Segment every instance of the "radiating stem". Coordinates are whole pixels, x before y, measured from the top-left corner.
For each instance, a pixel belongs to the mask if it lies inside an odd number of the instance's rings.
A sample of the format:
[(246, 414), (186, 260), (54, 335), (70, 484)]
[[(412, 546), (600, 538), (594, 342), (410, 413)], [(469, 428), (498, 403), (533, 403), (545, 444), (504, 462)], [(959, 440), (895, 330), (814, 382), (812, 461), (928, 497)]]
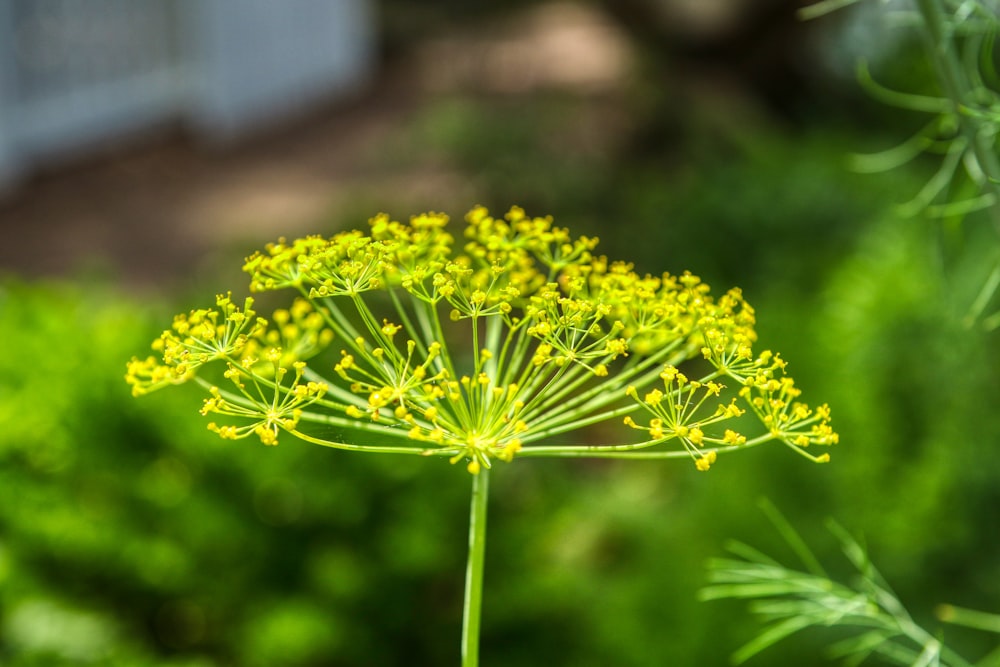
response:
[(482, 587), (486, 538), (486, 525), (488, 498), (489, 469), (484, 467), (478, 473), (473, 475), (472, 496), (470, 509), (469, 542), (464, 603), (462, 649), (462, 667), (477, 667), (479, 663), (478, 656), (482, 598)]

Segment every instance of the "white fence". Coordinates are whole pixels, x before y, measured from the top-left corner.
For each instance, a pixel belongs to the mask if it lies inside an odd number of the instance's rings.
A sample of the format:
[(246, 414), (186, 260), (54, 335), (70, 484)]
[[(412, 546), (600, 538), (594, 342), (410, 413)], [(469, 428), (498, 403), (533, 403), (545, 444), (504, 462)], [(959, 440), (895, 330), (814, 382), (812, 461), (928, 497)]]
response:
[(0, 0), (0, 184), (9, 183), (38, 164), (58, 156), (90, 150), (113, 138), (178, 119), (209, 138), (226, 138), (317, 100), (352, 91), (367, 79), (373, 66), (374, 20), (369, 0), (61, 0)]

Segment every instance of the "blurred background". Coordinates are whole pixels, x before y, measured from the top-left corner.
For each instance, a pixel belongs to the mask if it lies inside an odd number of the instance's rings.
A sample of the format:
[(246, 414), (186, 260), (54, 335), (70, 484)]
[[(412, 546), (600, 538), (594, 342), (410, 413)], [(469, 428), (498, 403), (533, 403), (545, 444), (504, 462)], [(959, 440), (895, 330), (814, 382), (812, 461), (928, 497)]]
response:
[[(863, 537), (878, 565), (919, 621), (932, 626), (937, 603), (1000, 611), (998, 336), (962, 319), (1000, 255), (995, 231), (972, 215), (958, 224), (897, 213), (937, 166), (934, 158), (877, 176), (850, 172), (848, 153), (887, 149), (926, 121), (870, 100), (854, 81), (855, 62), (864, 57), (880, 79), (907, 91), (933, 86), (918, 45), (884, 26), (884, 3), (864, 3), (816, 21), (798, 21), (799, 0), (458, 1), (350, 0), (4, 0), (0, 10), (0, 665), (457, 665), (469, 493), (467, 475), (440, 462), (357, 456), (288, 441), (276, 448), (217, 439), (196, 413), (201, 397), (193, 386), (134, 400), (122, 379), (127, 359), (143, 354), (174, 313), (206, 305), (217, 292), (245, 293), (242, 258), (271, 239), (359, 227), (380, 210), (402, 219), (426, 209), (458, 218), (477, 203), (501, 213), (514, 204), (601, 240), (601, 251), (649, 273), (693, 271), (721, 292), (737, 284), (757, 310), (762, 347), (780, 350), (810, 403), (830, 402), (841, 441), (829, 466), (814, 466), (776, 446), (722, 458), (708, 475), (679, 463), (525, 461), (497, 470), (491, 502), (482, 653), (487, 665), (722, 665), (756, 628), (741, 603), (696, 601), (706, 563), (732, 538), (783, 553), (756, 500), (769, 497), (836, 571), (837, 545), (822, 526), (830, 516)], [(756, 659), (754, 664), (826, 665), (825, 638), (807, 634)], [(990, 637), (948, 629), (944, 638), (972, 658), (990, 648)]]

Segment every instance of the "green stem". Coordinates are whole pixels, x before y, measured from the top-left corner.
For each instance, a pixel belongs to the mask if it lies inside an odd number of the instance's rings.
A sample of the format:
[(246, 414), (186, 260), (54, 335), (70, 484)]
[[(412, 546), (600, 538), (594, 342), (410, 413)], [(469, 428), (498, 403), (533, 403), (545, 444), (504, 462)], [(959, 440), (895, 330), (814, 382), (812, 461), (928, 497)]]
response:
[(307, 442), (335, 449), (373, 453), (404, 454), (423, 456), (441, 456), (456, 455), (455, 450), (445, 449), (423, 449), (415, 447), (378, 445), (361, 445), (350, 443), (342, 443), (312, 436), (295, 429), (291, 429), (287, 431), (295, 437)]
[(636, 403), (614, 409), (580, 418), (574, 421), (565, 422), (561, 420), (555, 425), (533, 433), (529, 436), (521, 439), (525, 443), (532, 442), (550, 437), (553, 435), (569, 431), (596, 423), (609, 420), (619, 416), (633, 412), (640, 407), (640, 404)]
[[(691, 455), (686, 449), (672, 450), (661, 450), (649, 452), (640, 452), (635, 450), (645, 449), (667, 442), (662, 440), (649, 440), (637, 443), (618, 445), (563, 445), (526, 447), (517, 453), (517, 458), (530, 457), (552, 457), (573, 458), (577, 457), (610, 458), (641, 458), (654, 459), (691, 457)], [(727, 445), (699, 449), (701, 453), (715, 452), (720, 454), (732, 451), (743, 450), (775, 440), (775, 435), (768, 433), (753, 438), (738, 446)]]
[(469, 531), (469, 551), (467, 563), (463, 621), (462, 654), (462, 667), (477, 667), (479, 663), (478, 657), (482, 599), (482, 587), (486, 538), (486, 525), (488, 498), (489, 469), (484, 467), (473, 478)]

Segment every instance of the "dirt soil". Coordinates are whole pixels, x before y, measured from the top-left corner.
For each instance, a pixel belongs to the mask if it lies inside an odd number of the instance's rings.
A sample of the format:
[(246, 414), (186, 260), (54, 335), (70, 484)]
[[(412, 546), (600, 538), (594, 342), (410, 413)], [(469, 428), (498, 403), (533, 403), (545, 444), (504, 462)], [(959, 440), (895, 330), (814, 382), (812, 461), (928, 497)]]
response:
[(433, 163), (394, 169), (392, 160), (379, 155), (423, 107), (442, 95), (481, 93), (516, 95), (554, 87), (588, 94), (618, 84), (630, 65), (627, 40), (605, 17), (581, 5), (559, 2), (540, 6), (488, 30), (429, 38), (395, 64), (384, 67), (368, 90), (354, 100), (332, 103), (234, 145), (209, 147), (178, 131), (167, 131), (107, 149), (73, 163), (49, 165), (0, 199), (0, 275), (73, 277), (92, 271), (138, 288), (182, 286), (201, 273), (209, 274), (220, 249), (255, 248), (276, 237), (331, 231), (319, 228), (357, 199), (358, 192), (391, 192), (394, 200), (455, 202), (475, 196), (468, 182), (446, 166)]
[(236, 145), (214, 148), (194, 141), (182, 132), (172, 131), (109, 150), (103, 155), (45, 169), (0, 201), (0, 229), (7, 243), (0, 244), (0, 270), (30, 277), (72, 275), (81, 270), (103, 269), (146, 284), (162, 281), (194, 269), (211, 249), (254, 237), (268, 239), (277, 234), (296, 234), (324, 215), (365, 176), (356, 170), (360, 157), (414, 107), (389, 77), (383, 77), (362, 98), (345, 105), (341, 102)]

